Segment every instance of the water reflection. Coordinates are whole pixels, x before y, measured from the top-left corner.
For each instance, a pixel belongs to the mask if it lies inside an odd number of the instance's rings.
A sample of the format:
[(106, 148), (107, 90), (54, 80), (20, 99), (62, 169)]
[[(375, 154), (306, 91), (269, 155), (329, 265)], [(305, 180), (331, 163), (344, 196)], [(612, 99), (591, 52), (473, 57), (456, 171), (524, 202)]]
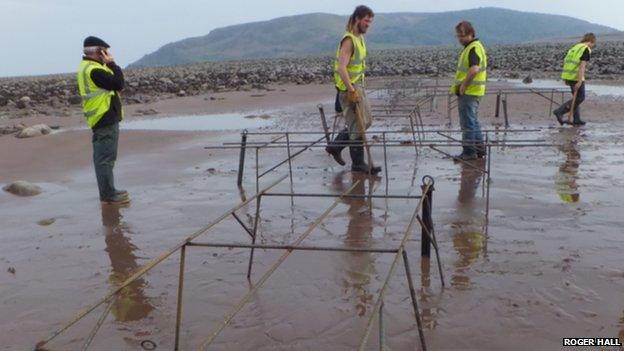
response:
[[(370, 290), (370, 283), (375, 274), (374, 263), (374, 256), (370, 253), (343, 253), (346, 269), (344, 269), (345, 275), (343, 279), (343, 291), (347, 299), (355, 302), (355, 309), (358, 316), (362, 317), (366, 315), (375, 299)], [(345, 247), (369, 247), (372, 238), (373, 218), (370, 214), (370, 210), (368, 200), (364, 198), (343, 198), (343, 202), (349, 206), (348, 213), (349, 221), (345, 238)], [(335, 191), (341, 193), (345, 191), (359, 180), (359, 183), (350, 194), (359, 195), (365, 195), (367, 182), (369, 190), (373, 189), (375, 178), (348, 172), (337, 173), (332, 185)], [(342, 178), (352, 176), (351, 183), (344, 183)]]
[(560, 129), (559, 144), (558, 149), (565, 154), (566, 158), (561, 164), (555, 179), (556, 190), (558, 195), (562, 202), (567, 203), (577, 203), (580, 199), (579, 187), (577, 183), (578, 173), (581, 157), (578, 147), (578, 143), (580, 139), (580, 130), (577, 128)]
[[(458, 259), (454, 264), (455, 270), (451, 278), (451, 286), (461, 289), (469, 289), (471, 283), (467, 272), (472, 264), (478, 260), (485, 245), (485, 237), (483, 233), (483, 229), (484, 221), (482, 213), (482, 205), (474, 199), (484, 173), (467, 165), (461, 163), (461, 175), (460, 186), (456, 209), (456, 217), (452, 224), (452, 229), (453, 245), (458, 255)], [(471, 163), (478, 167), (483, 168), (483, 160)]]
[[(130, 240), (128, 236), (132, 232), (126, 222), (122, 222), (122, 217), (119, 206), (102, 205), (101, 211), (102, 217), (102, 221), (105, 231), (106, 252), (108, 253), (111, 263), (111, 272), (109, 277), (109, 281), (112, 287), (116, 287), (126, 279), (139, 267), (135, 253), (137, 248)], [(111, 312), (118, 322), (138, 321), (146, 317), (154, 308), (150, 303), (144, 292), (146, 281), (142, 278), (135, 281), (120, 292), (112, 307)]]

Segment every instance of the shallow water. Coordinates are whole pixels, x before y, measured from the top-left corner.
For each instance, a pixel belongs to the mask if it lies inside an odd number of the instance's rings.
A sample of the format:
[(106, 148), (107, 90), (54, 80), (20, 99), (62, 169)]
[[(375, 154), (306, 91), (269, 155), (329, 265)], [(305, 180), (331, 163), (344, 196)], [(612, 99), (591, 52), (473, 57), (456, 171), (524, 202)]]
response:
[(213, 131), (234, 130), (251, 129), (269, 126), (274, 122), (269, 119), (263, 119), (259, 117), (251, 118), (246, 118), (248, 115), (236, 114), (216, 114), (214, 115), (207, 115), (185, 116), (130, 120), (123, 122), (122, 128), (129, 130), (152, 130), (175, 131)]
[[(417, 159), (411, 147), (388, 149), (389, 179), (373, 181), (347, 173), (321, 150), (307, 151), (293, 162), (295, 192), (341, 193), (358, 181), (354, 194), (384, 193), (387, 180), (390, 194), (420, 194), (421, 177), (430, 174), (436, 179), (433, 214), (447, 286), (442, 290), (435, 263), (420, 259), (420, 230), (415, 230), (407, 246), (429, 349), (518, 350), (560, 349), (561, 337), (614, 337), (624, 335), (623, 309), (624, 273), (621, 262), (624, 239), (621, 232), (624, 191), (624, 137), (618, 132), (624, 125), (592, 124), (584, 128), (554, 128), (507, 138), (544, 139), (559, 146), (538, 148), (495, 148), (492, 157), (492, 178), (489, 212), (483, 186), (483, 175), (470, 167), (455, 164), (430, 150), (423, 150)], [(41, 198), (20, 200), (5, 210), (2, 218), (6, 235), (0, 248), (0, 262), (17, 268), (16, 275), (0, 275), (0, 293), (3, 311), (0, 317), (0, 331), (22, 349), (26, 349), (135, 270), (241, 200), (238, 196), (254, 194), (253, 169), (249, 167), (242, 193), (235, 187), (236, 152), (211, 158), (194, 174), (170, 185), (142, 179), (132, 186), (133, 203), (129, 208), (100, 210), (94, 199), (81, 199), (76, 192), (44, 193)], [(226, 350), (353, 350), (356, 346), (392, 260), (392, 255), (319, 252), (293, 252), (209, 349)], [(258, 280), (282, 252), (256, 250), (251, 284), (245, 279), (249, 250), (188, 248), (187, 255), (181, 349), (196, 349), (223, 317)], [(111, 313), (93, 345), (94, 350), (140, 350), (140, 341), (153, 340), (160, 349), (172, 349), (179, 252), (132, 286), (113, 304)], [(394, 248), (400, 241), (416, 204), (412, 201), (374, 199), (372, 210), (365, 200), (343, 200), (302, 245)], [(332, 203), (333, 199), (263, 198), (258, 242), (268, 244), (293, 242)], [(385, 298), (386, 345), (393, 350), (412, 350), (418, 341), (404, 270), (400, 263)], [(230, 218), (198, 241), (249, 243), (249, 237), (236, 221)], [(53, 345), (76, 348), (84, 341), (100, 310)], [(266, 169), (284, 158), (282, 149), (262, 152), (259, 168)], [(251, 228), (254, 204), (237, 212), (247, 226)], [(52, 226), (42, 227), (35, 223), (41, 213), (59, 218)], [(274, 192), (290, 192), (290, 186), (286, 180)], [(119, 168), (128, 170), (139, 160), (129, 160)], [(210, 177), (201, 173), (207, 166), (216, 168)], [(369, 346), (376, 345), (376, 324)], [(374, 156), (381, 162), (383, 153), (378, 147)], [(279, 174), (273, 174), (260, 185), (267, 185)]]

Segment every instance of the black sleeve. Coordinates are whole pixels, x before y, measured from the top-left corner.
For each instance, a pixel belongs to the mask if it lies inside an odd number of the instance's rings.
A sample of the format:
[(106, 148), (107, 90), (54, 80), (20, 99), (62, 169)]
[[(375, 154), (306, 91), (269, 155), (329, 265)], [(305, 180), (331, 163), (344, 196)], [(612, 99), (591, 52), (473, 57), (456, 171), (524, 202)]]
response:
[(480, 59), (476, 53), (476, 52), (475, 48), (472, 48), (469, 53), (469, 67), (470, 67), (481, 64), (480, 63)]
[(582, 61), (590, 61), (590, 56), (591, 56), (590, 52), (588, 48), (586, 48), (582, 55), (580, 59)]
[(101, 88), (112, 91), (119, 91), (123, 90), (125, 83), (124, 77), (121, 68), (114, 63), (106, 64), (114, 72), (111, 74), (102, 69), (93, 69), (91, 72), (91, 78), (96, 85)]

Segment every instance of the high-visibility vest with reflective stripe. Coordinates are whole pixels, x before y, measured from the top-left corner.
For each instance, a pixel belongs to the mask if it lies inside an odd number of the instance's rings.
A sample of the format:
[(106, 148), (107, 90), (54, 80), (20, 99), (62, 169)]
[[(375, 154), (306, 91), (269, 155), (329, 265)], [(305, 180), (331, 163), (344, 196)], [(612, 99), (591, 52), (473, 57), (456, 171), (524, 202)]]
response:
[(587, 44), (583, 43), (578, 43), (571, 48), (568, 52), (564, 60), (563, 71), (561, 77), (563, 80), (578, 81), (579, 79), (579, 69), (581, 61), (581, 57), (587, 48), (591, 54), (591, 49)]
[(78, 71), (77, 78), (80, 96), (82, 97), (82, 104), (84, 116), (89, 127), (91, 128), (95, 126), (109, 109), (111, 104), (112, 98), (115, 94), (115, 91), (111, 91), (100, 88), (91, 80), (91, 72), (95, 69), (102, 69), (111, 74), (115, 73), (107, 66), (91, 60), (83, 60)]
[(347, 87), (340, 76), (338, 71), (339, 69), (339, 65), (341, 45), (344, 39), (348, 37), (352, 40), (354, 49), (353, 53), (347, 66), (347, 70), (352, 84), (360, 83), (364, 84), (366, 65), (365, 61), (367, 54), (366, 46), (363, 35), (359, 38), (347, 31), (342, 38), (336, 53), (336, 60), (334, 66), (334, 72), (335, 84), (338, 89), (342, 91), (346, 91)]
[(487, 55), (484, 46), (479, 40), (475, 40), (465, 47), (459, 57), (455, 79), (455, 83), (451, 89), (451, 94), (456, 94), (459, 87), (466, 78), (469, 70), (469, 53), (474, 47), (476, 55), (480, 58), (479, 67), (479, 71), (475, 76), (470, 84), (465, 91), (464, 95), (481, 96), (485, 95), (487, 78)]

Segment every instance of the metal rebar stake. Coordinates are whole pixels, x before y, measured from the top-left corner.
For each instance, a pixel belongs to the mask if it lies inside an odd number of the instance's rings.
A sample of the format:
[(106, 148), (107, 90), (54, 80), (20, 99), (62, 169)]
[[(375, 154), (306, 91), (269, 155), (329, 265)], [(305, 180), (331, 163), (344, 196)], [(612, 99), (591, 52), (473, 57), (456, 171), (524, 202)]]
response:
[(319, 110), (320, 115), (323, 129), (325, 134), (325, 136), (327, 143), (330, 143), (330, 135), (328, 125), (327, 123), (323, 105), (322, 104), (318, 104), (317, 107)]
[(240, 187), (242, 184), (244, 169), (245, 158), (246, 150), (247, 134), (247, 130), (244, 130), (242, 134), (241, 135), (241, 144), (239, 162), (239, 166), (237, 184)]
[(432, 206), (431, 206), (433, 186), (423, 184), (421, 187), (422, 191), (423, 200), (422, 213), (422, 218), (425, 225), (421, 230), (421, 256), (429, 258), (431, 250), (431, 239), (428, 233), (432, 232), (432, 221), (431, 216)]
[(500, 91), (499, 91), (496, 96), (495, 116), (497, 119), (500, 115), (500, 111), (501, 95)]
[(176, 316), (175, 337), (174, 350), (179, 351), (180, 332), (182, 316), (183, 286), (184, 282), (185, 263), (186, 247), (187, 245), (183, 245), (180, 252), (179, 281), (177, 295), (177, 309)]
[(385, 349), (385, 332), (384, 327), (383, 312), (384, 304), (382, 300), (379, 310), (379, 349), (380, 351), (384, 351)]
[(402, 253), (408, 285), (409, 289), (416, 321), (421, 345), (423, 351), (427, 350), (424, 333), (422, 326), (422, 322), (418, 305), (414, 286), (411, 274), (411, 271), (408, 259), (407, 252), (403, 249)]
[[(260, 207), (262, 196), (258, 196), (256, 203), (256, 210), (254, 222), (252, 241), (252, 245), (256, 244), (257, 234), (257, 230), (259, 221), (260, 213)], [(253, 262), (254, 253), (254, 249), (253, 246), (250, 250), (250, 255), (249, 262), (248, 266), (247, 279), (250, 280), (250, 278)]]

